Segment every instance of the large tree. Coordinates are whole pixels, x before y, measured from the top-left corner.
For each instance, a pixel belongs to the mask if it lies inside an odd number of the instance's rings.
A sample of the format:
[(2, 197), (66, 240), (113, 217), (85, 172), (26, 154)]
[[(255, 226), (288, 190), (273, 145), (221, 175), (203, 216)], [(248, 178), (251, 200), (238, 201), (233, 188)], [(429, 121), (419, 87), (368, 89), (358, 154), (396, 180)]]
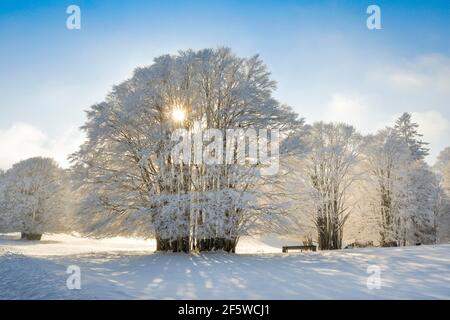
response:
[[(279, 104), (271, 95), (276, 85), (270, 78), (267, 69), (259, 57), (239, 58), (226, 48), (197, 51), (182, 51), (177, 55), (166, 55), (156, 58), (152, 66), (136, 69), (132, 78), (114, 87), (104, 102), (91, 107), (88, 113), (88, 120), (84, 128), (89, 139), (73, 157), (75, 174), (80, 178), (79, 190), (85, 196), (80, 210), (85, 220), (89, 221), (87, 231), (101, 236), (122, 235), (156, 236), (158, 250), (187, 251), (194, 249), (203, 250), (221, 249), (233, 252), (241, 234), (263, 213), (257, 195), (262, 179), (257, 173), (262, 163), (246, 157), (247, 161), (238, 158), (242, 156), (234, 139), (249, 141), (254, 144), (260, 142), (261, 137), (255, 138), (252, 129), (278, 129), (282, 138), (301, 127), (303, 123), (290, 108)], [(222, 134), (222, 140), (202, 135), (203, 157), (231, 160), (225, 163), (220, 161), (200, 161), (190, 156), (199, 145), (188, 145), (180, 155), (172, 153), (181, 144), (173, 139), (173, 133), (185, 129), (182, 143), (212, 128)], [(225, 134), (231, 129), (240, 129), (242, 134), (231, 138)], [(268, 151), (275, 155), (276, 149)]]
[(13, 167), (6, 172), (2, 180), (2, 195), (1, 204), (7, 231), (18, 231), (22, 233), (22, 238), (30, 240), (40, 240), (43, 233), (48, 232), (55, 232), (68, 230), (72, 227), (70, 217), (69, 184), (68, 177), (65, 171), (58, 166), (55, 161), (49, 158), (36, 157), (25, 160), (13, 165)]

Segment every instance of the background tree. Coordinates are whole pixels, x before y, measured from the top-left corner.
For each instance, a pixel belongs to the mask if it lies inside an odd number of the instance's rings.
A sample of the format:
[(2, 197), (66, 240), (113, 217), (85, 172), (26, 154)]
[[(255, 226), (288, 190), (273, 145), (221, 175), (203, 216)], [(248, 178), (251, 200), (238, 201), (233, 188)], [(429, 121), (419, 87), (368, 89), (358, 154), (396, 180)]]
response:
[(20, 231), (22, 234), (22, 239), (35, 240), (40, 240), (43, 233), (48, 232), (67, 231), (72, 227), (70, 219), (69, 194), (69, 182), (66, 174), (63, 169), (59, 168), (54, 160), (47, 158), (36, 157), (25, 160), (13, 165), (13, 167), (6, 172), (3, 181), (3, 188), (2, 207), (4, 211), (8, 231)]
[(438, 156), (436, 162), (433, 167), (433, 168), (436, 172), (442, 176), (444, 173), (448, 164), (450, 163), (450, 147), (447, 147), (441, 151)]
[(400, 239), (401, 225), (403, 218), (400, 211), (404, 202), (403, 184), (406, 176), (406, 169), (409, 165), (410, 159), (410, 150), (405, 141), (398, 136), (394, 130), (387, 128), (379, 132), (375, 135), (370, 135), (365, 138), (364, 157), (367, 167), (368, 177), (371, 181), (369, 190), (367, 194), (373, 210), (379, 221), (379, 241), (381, 246), (389, 246), (396, 245)]
[(0, 232), (7, 232), (6, 211), (5, 213), (4, 202), (4, 187), (5, 183), (4, 178), (5, 178), (4, 171), (0, 169)]
[[(375, 207), (378, 206), (379, 196), (377, 189), (377, 184), (371, 175), (364, 154), (364, 146), (362, 146), (357, 162), (353, 170), (357, 178), (348, 190), (348, 200), (351, 206), (351, 213), (348, 218), (344, 227), (344, 240), (345, 245), (358, 245), (362, 246), (367, 245), (375, 245), (379, 243), (380, 235), (380, 216)], [(362, 142), (367, 141), (363, 137)]]
[(450, 194), (450, 160), (444, 168), (442, 173), (443, 177), (443, 186), (444, 190)]
[(425, 147), (430, 143), (423, 142), (420, 138), (424, 136), (417, 131), (419, 125), (412, 121), (410, 113), (404, 112), (396, 121), (394, 128), (395, 132), (403, 139), (410, 149), (411, 155), (414, 160), (421, 160), (425, 158), (429, 153), (429, 148)]
[(290, 158), (290, 163), (293, 168), (285, 178), (285, 184), (284, 193), (297, 200), (297, 204), (292, 211), (289, 220), (292, 226), (297, 226), (297, 229), (307, 235), (311, 232), (310, 220), (317, 234), (318, 245), (321, 250), (337, 249), (341, 248), (342, 244), (344, 226), (350, 212), (350, 204), (348, 200), (348, 190), (356, 179), (356, 175), (353, 169), (357, 161), (360, 140), (353, 127), (344, 124), (319, 122), (312, 125), (306, 133), (300, 138), (294, 137), (285, 143), (296, 143), (300, 146), (291, 149), (298, 153)]
[(404, 203), (401, 209), (403, 221), (402, 222), (402, 239), (403, 245), (410, 244), (432, 244), (436, 243), (436, 218), (437, 220), (440, 192), (440, 186), (436, 176), (425, 162), (421, 161), (416, 161), (411, 163), (407, 173), (406, 179), (403, 185)]
[(440, 222), (441, 230), (440, 234), (443, 235), (440, 237), (442, 241), (450, 242), (450, 160), (445, 167), (443, 171), (443, 187), (444, 191), (442, 205), (443, 207)]
[(408, 243), (412, 244), (417, 243), (435, 243), (436, 237), (435, 219), (437, 213), (436, 208), (436, 202), (439, 197), (439, 185), (436, 181), (436, 177), (424, 160), (429, 153), (428, 143), (423, 142), (421, 138), (423, 135), (418, 132), (419, 124), (412, 122), (410, 113), (404, 113), (396, 122), (394, 128), (396, 133), (408, 146), (410, 150), (411, 160), (407, 168), (403, 186), (403, 191), (405, 199), (402, 209), (402, 232), (401, 240), (404, 245)]
[(356, 135), (353, 127), (343, 124), (331, 124), (317, 123), (313, 126), (310, 138), (307, 144), (309, 147), (307, 170), (310, 183), (314, 191), (313, 197), (316, 205), (316, 217), (314, 221), (318, 231), (318, 240), (320, 249), (341, 249), (342, 243), (344, 225), (349, 215), (347, 197), (347, 192), (356, 178), (352, 173), (353, 167), (356, 163), (359, 150), (359, 137)]
[(446, 148), (441, 154), (438, 159), (438, 161), (435, 166), (439, 180), (441, 188), (438, 200), (439, 200), (437, 226), (437, 235), (439, 243), (446, 243), (450, 242), (450, 158), (448, 159), (446, 158), (447, 152), (450, 148)]

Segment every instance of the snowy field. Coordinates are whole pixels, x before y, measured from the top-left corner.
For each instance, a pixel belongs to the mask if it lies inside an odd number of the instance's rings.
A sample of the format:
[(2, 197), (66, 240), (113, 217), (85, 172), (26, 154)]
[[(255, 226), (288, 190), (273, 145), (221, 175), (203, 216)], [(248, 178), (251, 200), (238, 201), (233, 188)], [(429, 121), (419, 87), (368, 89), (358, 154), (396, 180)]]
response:
[[(27, 242), (18, 239), (18, 235), (0, 235), (0, 299), (224, 299), (450, 299), (450, 245), (390, 248), (357, 249), (328, 252), (315, 252), (280, 254), (280, 245), (286, 242), (273, 238), (258, 239), (244, 238), (240, 243), (237, 254), (210, 253), (194, 255), (153, 253), (155, 242), (133, 239), (116, 238), (104, 240), (85, 239), (67, 235), (56, 235), (44, 236), (41, 242)], [(81, 271), (81, 290), (69, 290), (66, 286), (67, 268), (72, 265), (79, 266)], [(381, 271), (381, 288), (369, 290), (366, 285), (368, 277), (367, 268), (372, 265), (378, 266)]]

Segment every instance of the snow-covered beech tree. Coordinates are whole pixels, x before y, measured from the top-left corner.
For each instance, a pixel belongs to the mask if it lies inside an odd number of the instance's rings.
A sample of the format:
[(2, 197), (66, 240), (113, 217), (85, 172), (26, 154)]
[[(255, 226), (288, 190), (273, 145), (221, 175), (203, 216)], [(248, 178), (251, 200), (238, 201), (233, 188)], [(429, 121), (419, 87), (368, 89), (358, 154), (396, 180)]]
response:
[[(311, 196), (312, 190), (305, 168), (306, 167), (304, 154), (299, 150), (295, 150), (298, 151), (280, 159), (282, 164), (280, 173), (276, 177), (271, 185), (266, 187), (271, 189), (269, 202), (282, 208), (282, 213), (272, 217), (269, 227), (263, 231), (283, 235), (289, 234), (296, 237), (300, 242), (311, 235), (316, 242), (317, 240), (317, 228), (314, 223), (316, 216), (315, 205)], [(303, 144), (303, 141), (296, 136), (294, 141), (288, 143), (296, 149)]]
[[(196, 51), (182, 51), (173, 56), (167, 55), (156, 58), (152, 66), (136, 69), (132, 78), (114, 87), (104, 102), (91, 107), (84, 128), (89, 139), (72, 158), (74, 175), (78, 177), (78, 192), (84, 195), (80, 211), (87, 227), (85, 231), (96, 236), (127, 235), (156, 237), (158, 250), (184, 251), (221, 249), (233, 252), (239, 237), (271, 210), (261, 202), (264, 179), (257, 171), (263, 164), (253, 158), (245, 149), (243, 163), (238, 141), (246, 141), (261, 146), (261, 135), (256, 140), (251, 130), (270, 129), (279, 130), (280, 139), (302, 128), (303, 122), (289, 107), (281, 105), (271, 96), (276, 84), (269, 78), (269, 73), (259, 57), (239, 58), (226, 48)], [(212, 129), (221, 134), (221, 138), (204, 135), (205, 129)], [(242, 134), (230, 138), (227, 134), (230, 129), (240, 129)], [(202, 143), (190, 145), (190, 139), (201, 136)], [(277, 153), (276, 148), (262, 145), (271, 155)], [(185, 134), (174, 140), (173, 134), (183, 130)], [(181, 153), (174, 152), (181, 144), (185, 147)], [(195, 157), (199, 155), (197, 147), (201, 150), (201, 161)], [(206, 157), (212, 161), (203, 161)]]
[(448, 237), (450, 241), (450, 160), (449, 162), (446, 166), (443, 171), (443, 187), (445, 192), (446, 202), (446, 209), (443, 214), (445, 214), (447, 219), (446, 230), (448, 230), (447, 235), (447, 239)]
[(420, 139), (424, 136), (417, 131), (419, 124), (412, 122), (411, 115), (410, 113), (405, 112), (397, 119), (395, 124), (394, 129), (398, 136), (402, 138), (408, 146), (411, 152), (411, 155), (414, 160), (421, 160), (425, 158), (429, 153), (429, 148), (425, 147), (429, 144)]
[(366, 200), (370, 205), (376, 217), (378, 217), (379, 241), (382, 246), (407, 245), (418, 243), (436, 243), (438, 223), (437, 219), (440, 209), (440, 186), (439, 179), (423, 159), (428, 153), (428, 149), (424, 147), (425, 143), (417, 138), (421, 136), (417, 131), (418, 125), (410, 122), (410, 115), (406, 113), (397, 121), (394, 129), (388, 128), (366, 138), (364, 158), (369, 174), (369, 182), (366, 186)]
[[(392, 212), (396, 222), (392, 227), (393, 241), (382, 245), (413, 245), (419, 243), (426, 244), (435, 243), (440, 229), (439, 217), (442, 211), (441, 202), (442, 189), (437, 175), (422, 161), (412, 161), (403, 163), (405, 167), (395, 170), (399, 176), (392, 181), (393, 196), (395, 200)], [(351, 199), (355, 204), (350, 217), (346, 224), (345, 234), (347, 243), (365, 243), (380, 244), (380, 240), (383, 233), (383, 218), (381, 214), (381, 188), (378, 180), (371, 171), (367, 171), (368, 165), (366, 161), (362, 161), (357, 167), (361, 166), (361, 177), (350, 189)]]
[(438, 156), (436, 162), (433, 167), (433, 168), (436, 172), (442, 176), (444, 173), (448, 164), (450, 163), (450, 147), (447, 147), (441, 151)]
[(435, 186), (433, 194), (433, 202), (434, 206), (433, 210), (434, 216), (434, 225), (433, 230), (435, 239), (435, 243), (440, 243), (450, 241), (450, 199), (448, 194), (444, 187), (444, 183), (442, 175), (439, 173), (434, 172), (435, 176)]
[(64, 170), (59, 167), (53, 159), (37, 157), (25, 160), (15, 164), (4, 174), (2, 186), (3, 185), (1, 206), (3, 210), (7, 231), (18, 231), (22, 233), (22, 239), (35, 240), (40, 240), (43, 233), (65, 231), (71, 228), (69, 201), (70, 191), (69, 183), (67, 175)]
[(315, 228), (320, 250), (341, 249), (344, 226), (350, 212), (349, 189), (357, 177), (354, 167), (357, 162), (361, 139), (353, 127), (343, 124), (327, 123), (319, 122), (314, 124), (302, 138), (297, 141), (301, 147), (296, 157), (291, 157), (291, 164), (297, 169), (287, 176), (287, 188), (283, 192), (298, 194), (293, 196), (298, 202), (290, 219), (294, 225), (299, 224), (307, 231), (311, 229), (307, 220), (311, 221)]
[(311, 133), (306, 142), (308, 147), (306, 168), (309, 181), (313, 191), (311, 195), (315, 205), (315, 215), (314, 224), (317, 226), (319, 249), (341, 249), (342, 243), (344, 225), (349, 215), (348, 190), (355, 180), (355, 176), (352, 171), (357, 161), (359, 145), (360, 140), (353, 127), (343, 124), (327, 124), (320, 122), (313, 125)]
[(401, 209), (401, 215), (403, 219), (401, 239), (404, 245), (421, 243), (422, 244), (432, 244), (436, 242), (437, 220), (439, 214), (439, 210), (441, 193), (440, 185), (437, 177), (425, 162), (421, 161), (413, 161), (408, 168), (405, 183), (402, 185), (404, 197), (404, 203)]
[(446, 243), (450, 242), (450, 148), (445, 148), (440, 154), (437, 162), (434, 167), (440, 183), (441, 188), (438, 200), (439, 200), (437, 226), (437, 237), (439, 243)]
[(443, 181), (443, 187), (445, 191), (449, 194), (450, 194), (450, 161), (448, 161), (448, 162), (445, 166), (442, 171)]
[(379, 244), (379, 216), (374, 211), (374, 205), (376, 185), (372, 178), (366, 162), (364, 160), (364, 155), (360, 154), (358, 158), (358, 163), (354, 166), (354, 171), (358, 178), (351, 186), (348, 191), (348, 198), (351, 205), (351, 213), (348, 218), (344, 227), (344, 238), (343, 240), (346, 245), (357, 244), (362, 246), (367, 245), (375, 245)]
[(369, 135), (365, 139), (363, 156), (367, 166), (368, 179), (370, 179), (369, 188), (367, 191), (368, 200), (371, 204), (374, 213), (378, 219), (380, 237), (379, 242), (381, 246), (389, 246), (396, 245), (400, 237), (400, 227), (403, 220), (401, 213), (401, 209), (404, 202), (404, 191), (403, 187), (407, 172), (406, 168), (410, 165), (411, 159), (409, 147), (403, 139), (398, 136), (394, 130), (387, 128), (379, 132), (375, 135)]
[(403, 217), (401, 236), (403, 245), (417, 243), (436, 243), (437, 217), (439, 212), (440, 192), (441, 194), (439, 179), (427, 164), (423, 160), (429, 153), (428, 143), (424, 142), (421, 138), (423, 135), (418, 132), (419, 125), (411, 121), (411, 114), (405, 112), (396, 122), (394, 128), (396, 133), (406, 144), (410, 150), (411, 161), (408, 166), (405, 162), (406, 178), (404, 181), (403, 190), (405, 198), (404, 203), (402, 207)]
[(4, 172), (1, 168), (0, 171), (0, 232), (4, 232), (7, 231), (6, 220), (6, 215), (5, 211), (3, 198), (4, 194), (4, 176), (5, 178)]

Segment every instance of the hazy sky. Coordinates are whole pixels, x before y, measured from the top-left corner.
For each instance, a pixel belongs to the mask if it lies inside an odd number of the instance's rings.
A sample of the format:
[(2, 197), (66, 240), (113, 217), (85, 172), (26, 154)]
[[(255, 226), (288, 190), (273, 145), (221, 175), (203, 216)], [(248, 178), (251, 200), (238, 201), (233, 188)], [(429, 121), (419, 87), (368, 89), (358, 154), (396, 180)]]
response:
[[(389, 124), (404, 111), (412, 112), (427, 141), (431, 142), (432, 153), (428, 160), (432, 163), (439, 151), (450, 144), (450, 1), (230, 1), (113, 1), (28, 1), (0, 0), (0, 168), (6, 169), (15, 162), (36, 155), (52, 156), (65, 166), (67, 154), (76, 150), (83, 138), (78, 129), (85, 121), (84, 110), (94, 103), (102, 101), (112, 86), (130, 77), (134, 67), (151, 64), (154, 57), (182, 49), (229, 46), (240, 56), (250, 56), (259, 52), (279, 86), (275, 96), (282, 102), (290, 105), (309, 122), (320, 120), (348, 122), (364, 133), (372, 132)], [(67, 30), (66, 25), (66, 7), (76, 3), (81, 9), (81, 30)], [(381, 30), (368, 30), (366, 26), (367, 8), (371, 3), (381, 7)]]

